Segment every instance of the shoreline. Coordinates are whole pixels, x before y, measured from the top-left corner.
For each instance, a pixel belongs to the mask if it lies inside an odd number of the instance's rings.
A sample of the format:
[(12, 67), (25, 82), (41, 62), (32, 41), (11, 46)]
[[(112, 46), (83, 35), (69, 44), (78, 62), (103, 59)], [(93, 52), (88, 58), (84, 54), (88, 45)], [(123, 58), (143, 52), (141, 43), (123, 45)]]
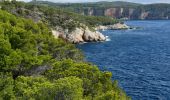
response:
[(100, 25), (95, 28), (95, 31), (90, 30), (86, 25), (86, 28), (77, 28), (71, 32), (65, 31), (67, 30), (60, 29), (56, 30), (52, 30), (52, 34), (53, 34), (55, 38), (60, 38), (68, 42), (75, 44), (79, 44), (93, 42), (102, 42), (107, 41), (108, 37), (109, 36), (102, 35), (104, 34), (99, 31), (110, 30), (125, 30), (133, 28), (129, 26), (124, 23), (116, 23), (118, 24), (108, 25)]

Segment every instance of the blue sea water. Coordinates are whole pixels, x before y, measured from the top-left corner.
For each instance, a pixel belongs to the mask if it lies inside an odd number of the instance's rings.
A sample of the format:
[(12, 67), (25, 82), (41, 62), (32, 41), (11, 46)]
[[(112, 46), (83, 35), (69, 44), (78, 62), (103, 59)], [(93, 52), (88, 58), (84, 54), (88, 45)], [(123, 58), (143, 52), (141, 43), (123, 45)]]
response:
[(129, 24), (127, 25), (141, 27), (140, 29), (130, 30), (110, 30), (102, 31), (103, 35), (104, 34), (110, 37), (110, 41), (98, 43), (90, 43), (82, 44), (78, 45), (78, 48), (82, 49), (86, 56), (87, 61), (93, 62), (94, 64), (98, 65), (101, 70), (111, 71), (113, 75), (113, 80), (118, 80), (120, 85), (125, 91), (128, 95), (132, 97), (132, 100), (170, 100), (170, 21), (164, 20), (154, 20), (152, 21), (128, 21), (124, 23)]

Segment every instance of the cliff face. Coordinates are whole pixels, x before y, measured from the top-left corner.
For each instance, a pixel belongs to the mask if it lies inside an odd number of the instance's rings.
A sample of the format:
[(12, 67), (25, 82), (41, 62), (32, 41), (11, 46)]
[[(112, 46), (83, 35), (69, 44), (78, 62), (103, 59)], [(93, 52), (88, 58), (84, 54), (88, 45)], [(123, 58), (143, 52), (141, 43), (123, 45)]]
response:
[(121, 2), (121, 4), (119, 4), (116, 2), (107, 2), (105, 3), (99, 3), (89, 4), (83, 5), (83, 4), (79, 4), (79, 6), (81, 5), (81, 8), (78, 8), (75, 4), (71, 4), (67, 7), (71, 7), (73, 8), (75, 12), (79, 13), (83, 12), (86, 15), (103, 16), (109, 16), (115, 18), (130, 19), (134, 20), (132, 19), (170, 19), (170, 4), (150, 4), (146, 5), (140, 4), (136, 4), (132, 5), (132, 3)]
[(102, 2), (84, 3), (66, 3), (60, 4), (62, 3), (57, 3), (43, 2), (41, 1), (36, 3), (40, 4), (44, 4), (49, 5), (56, 7), (59, 7), (76, 12), (80, 14), (87, 15), (93, 16), (91, 15), (98, 16), (109, 16), (114, 18), (131, 19), (131, 20), (136, 19), (170, 19), (170, 4), (142, 4), (127, 2), (116, 1), (114, 2)]
[[(64, 39), (64, 40), (72, 43), (91, 42), (105, 41), (107, 39), (106, 38), (103, 34), (96, 30), (95, 29), (96, 26), (103, 25), (111, 25), (115, 24), (119, 22), (117, 19), (102, 17), (88, 16), (84, 16), (71, 12), (57, 8), (52, 7), (52, 8), (46, 6), (31, 4), (27, 4), (20, 2), (22, 3), (10, 3), (6, 4), (0, 3), (1, 9), (5, 10), (17, 16), (22, 17), (33, 20), (34, 22), (39, 23), (45, 23), (50, 27), (55, 38), (60, 38)], [(86, 10), (88, 11), (79, 9), (81, 10), (78, 11), (88, 15), (88, 14), (92, 15), (94, 14), (98, 14), (101, 16), (103, 16), (99, 14), (103, 14), (104, 10), (102, 8), (101, 10), (97, 9), (89, 9), (89, 8)]]
[[(114, 7), (116, 8), (112, 7), (114, 8), (88, 8), (81, 10), (81, 13), (85, 14), (83, 15), (88, 15), (93, 16), (91, 15), (98, 16), (109, 16), (114, 18), (129, 19), (133, 20), (134, 19), (170, 19), (170, 6), (169, 8), (165, 8), (161, 9), (161, 8), (154, 9), (150, 8), (150, 9), (145, 8), (147, 9), (142, 8), (138, 7), (140, 8), (128, 8)], [(79, 13), (80, 13), (80, 10), (75, 9), (76, 12)]]

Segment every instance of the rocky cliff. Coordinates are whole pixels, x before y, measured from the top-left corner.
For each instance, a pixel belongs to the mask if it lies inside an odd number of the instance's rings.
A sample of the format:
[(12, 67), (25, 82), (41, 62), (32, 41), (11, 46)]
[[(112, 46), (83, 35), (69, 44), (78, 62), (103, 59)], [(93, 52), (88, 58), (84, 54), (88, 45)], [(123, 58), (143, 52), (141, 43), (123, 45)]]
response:
[(170, 19), (170, 4), (146, 4), (148, 5), (143, 4), (139, 4), (127, 2), (122, 2), (118, 1), (116, 2), (103, 2), (85, 3), (78, 3), (60, 4), (52, 4), (49, 2), (40, 2), (38, 3), (44, 4), (51, 5), (59, 7), (62, 7), (68, 10), (71, 10), (80, 14), (87, 15), (93, 16), (91, 15), (98, 16), (109, 16), (114, 18), (125, 19), (129, 19), (133, 20), (140, 19), (148, 19), (146, 20), (155, 19)]
[(56, 30), (52, 30), (52, 32), (56, 39), (57, 38), (61, 38), (71, 43), (79, 43), (90, 42), (94, 42), (105, 41), (106, 39), (106, 38), (103, 34), (98, 31), (92, 31), (88, 29), (90, 28), (84, 28), (86, 29), (80, 28), (76, 28), (75, 30), (69, 33), (68, 32), (64, 30), (62, 31)]
[(75, 12), (85, 14), (83, 15), (88, 15), (92, 16), (90, 15), (99, 16), (109, 16), (114, 18), (125, 19), (129, 19), (133, 20), (140, 19), (148, 19), (146, 20), (153, 19), (170, 19), (170, 5), (169, 7), (159, 8), (161, 7), (154, 8), (150, 7), (152, 8), (143, 8), (145, 7), (134, 8), (119, 7), (103, 8), (91, 8), (91, 7), (83, 9), (84, 10), (79, 10), (75, 8)]
[[(1, 4), (0, 2), (1, 9), (5, 10), (17, 16), (26, 18), (34, 21), (35, 22), (39, 24), (44, 24), (51, 28), (52, 32), (52, 33), (55, 37), (56, 38), (61, 38), (67, 41), (72, 43), (91, 42), (105, 41), (106, 39), (106, 37), (101, 33), (97, 30), (95, 30), (96, 25), (97, 26), (104, 25), (113, 25), (118, 23), (120, 21), (119, 20), (112, 18), (103, 17), (91, 16), (86, 16), (71, 12), (68, 11), (64, 9), (61, 9), (53, 7), (43, 6), (45, 5), (28, 4), (21, 2), (2, 2)], [(87, 13), (93, 14), (94, 12), (90, 12), (88, 11)], [(97, 13), (99, 13), (100, 12), (95, 12)]]
[(60, 27), (56, 27), (55, 30), (53, 28), (52, 32), (56, 39), (57, 38), (61, 38), (71, 43), (77, 43), (92, 42), (100, 42), (105, 41), (107, 37), (105, 36), (100, 32), (98, 31), (101, 30), (114, 30), (129, 29), (130, 27), (123, 23), (116, 23), (118, 24), (108, 25), (100, 25), (95, 28), (95, 30), (91, 31), (93, 30), (90, 30), (87, 26), (83, 26), (86, 28), (78, 28), (78, 27), (74, 30), (70, 32), (67, 30), (63, 29)]
[(136, 20), (140, 19), (142, 20), (147, 19), (145, 20), (163, 19), (170, 19), (170, 4), (142, 4), (127, 2), (116, 1), (114, 2), (102, 2), (84, 3), (55, 3), (44, 1), (40, 1), (35, 3), (38, 3), (36, 4), (49, 5), (54, 7), (58, 7), (66, 9), (70, 11), (73, 11), (83, 15), (88, 15), (93, 16), (91, 15), (98, 16), (109, 16), (114, 18), (125, 19)]

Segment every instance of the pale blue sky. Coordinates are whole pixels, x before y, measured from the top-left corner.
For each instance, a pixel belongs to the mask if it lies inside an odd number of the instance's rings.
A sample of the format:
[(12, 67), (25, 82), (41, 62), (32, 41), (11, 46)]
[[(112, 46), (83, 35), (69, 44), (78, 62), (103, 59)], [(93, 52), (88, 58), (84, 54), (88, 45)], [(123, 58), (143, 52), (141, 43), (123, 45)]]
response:
[[(170, 0), (49, 0), (47, 1), (58, 2), (65, 3), (65, 2), (69, 3), (68, 2), (74, 3), (72, 2), (92, 2), (105, 1), (125, 1), (138, 3), (142, 3), (146, 4), (151, 3), (170, 3)], [(23, 0), (26, 1), (30, 1), (28, 0)]]

